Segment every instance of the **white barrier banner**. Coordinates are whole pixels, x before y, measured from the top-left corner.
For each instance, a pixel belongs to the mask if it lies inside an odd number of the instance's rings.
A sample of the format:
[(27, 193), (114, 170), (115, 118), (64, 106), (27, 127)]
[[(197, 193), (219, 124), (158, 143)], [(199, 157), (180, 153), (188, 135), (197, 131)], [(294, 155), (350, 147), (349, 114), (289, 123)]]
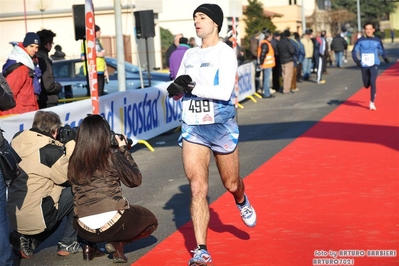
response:
[[(173, 100), (167, 96), (166, 86), (170, 85), (168, 81), (167, 83), (148, 88), (136, 90), (132, 90), (101, 96), (100, 101), (100, 114), (104, 116), (109, 123), (113, 131), (117, 133), (123, 133), (135, 143), (139, 140), (147, 140), (168, 131), (181, 125), (180, 119), (181, 115), (181, 102)], [(68, 124), (72, 127), (77, 127), (86, 116), (92, 113), (91, 99), (88, 99), (45, 109), (47, 111), (52, 111), (60, 115), (62, 124)], [(0, 118), (0, 125), (5, 131), (4, 135), (8, 140), (12, 139), (13, 135), (19, 131), (31, 128), (35, 111), (23, 114)]]
[[(100, 113), (109, 123), (113, 131), (117, 133), (123, 133), (135, 143), (139, 140), (147, 140), (173, 129), (181, 125), (181, 101), (176, 101), (168, 97), (166, 89), (170, 82), (166, 82), (157, 86), (143, 89), (125, 91), (102, 96), (99, 101), (100, 105)], [(73, 127), (78, 127), (87, 114), (92, 114), (92, 108), (91, 99), (90, 99), (65, 104), (61, 104), (55, 107), (48, 108), (43, 110), (56, 112), (59, 115), (63, 124), (67, 124)], [(15, 133), (31, 128), (35, 112), (28, 113), (0, 118), (0, 125), (4, 132), (6, 139), (11, 140)], [(254, 77), (254, 67), (252, 62), (238, 67), (238, 74), (239, 78), (238, 83), (239, 89), (238, 100), (242, 102), (246, 97), (255, 94)]]
[(248, 63), (238, 67), (238, 85), (239, 89), (238, 98), (238, 102), (240, 102), (244, 100), (247, 96), (252, 96), (255, 92), (255, 84), (254, 80), (255, 76), (255, 71), (253, 63)]

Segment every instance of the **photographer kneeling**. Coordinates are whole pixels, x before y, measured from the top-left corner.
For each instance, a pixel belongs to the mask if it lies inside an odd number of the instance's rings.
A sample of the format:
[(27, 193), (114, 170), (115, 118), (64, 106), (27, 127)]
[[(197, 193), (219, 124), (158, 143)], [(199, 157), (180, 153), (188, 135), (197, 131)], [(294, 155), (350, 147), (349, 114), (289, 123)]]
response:
[(56, 230), (62, 219), (66, 216), (67, 220), (63, 237), (58, 244), (57, 255), (64, 256), (81, 251), (80, 245), (77, 241), (77, 233), (73, 227), (73, 196), (67, 177), (69, 158), (75, 146), (73, 130), (65, 138), (65, 144), (56, 139), (61, 123), (59, 115), (50, 111), (36, 111), (31, 129), (18, 132), (12, 140), (12, 146), (21, 158), (20, 165), (22, 172), (9, 189), (7, 208), (11, 226), (14, 230), (10, 238), (14, 249), (24, 258), (31, 258), (36, 247)]
[(142, 181), (142, 175), (129, 150), (128, 150), (125, 136), (112, 133), (108, 123), (101, 115), (90, 115), (83, 120), (78, 129), (76, 139), (76, 146), (70, 159), (68, 174), (68, 178), (72, 185), (74, 197), (74, 210), (76, 217), (75, 223), (79, 236), (88, 241), (83, 247), (83, 260), (92, 260), (98, 253), (95, 243), (106, 242), (105, 248), (109, 253), (113, 253), (113, 262), (128, 262), (124, 252), (124, 245), (152, 234), (157, 228), (158, 222), (154, 214), (146, 208), (136, 205), (130, 205), (127, 199), (122, 194), (121, 182), (128, 187), (138, 187)]

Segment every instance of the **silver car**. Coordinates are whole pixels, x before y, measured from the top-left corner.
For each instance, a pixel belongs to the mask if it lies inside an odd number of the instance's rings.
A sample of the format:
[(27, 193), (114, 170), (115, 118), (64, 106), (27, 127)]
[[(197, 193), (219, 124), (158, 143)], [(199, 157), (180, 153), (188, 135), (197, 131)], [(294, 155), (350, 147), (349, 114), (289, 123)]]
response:
[[(63, 91), (59, 94), (60, 98), (75, 98), (88, 96), (87, 81), (84, 69), (84, 62), (80, 59), (68, 59), (66, 60), (61, 60), (53, 61), (53, 71), (55, 80), (63, 85)], [(104, 94), (114, 93), (119, 91), (118, 86), (118, 82), (117, 59), (108, 57), (105, 58), (110, 81), (104, 85)], [(139, 67), (128, 62), (125, 62), (126, 89), (140, 89), (141, 87)], [(151, 72), (151, 86), (152, 86), (165, 82), (170, 81), (169, 74), (167, 73), (155, 72)], [(147, 72), (143, 68), (142, 72), (143, 82), (145, 87), (149, 87), (149, 82)]]

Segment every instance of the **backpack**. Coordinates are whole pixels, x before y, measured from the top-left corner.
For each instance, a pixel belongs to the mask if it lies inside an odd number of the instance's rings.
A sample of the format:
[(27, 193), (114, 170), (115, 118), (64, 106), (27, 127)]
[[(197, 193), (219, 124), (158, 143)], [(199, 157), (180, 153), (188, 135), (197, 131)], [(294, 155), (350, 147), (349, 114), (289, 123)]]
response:
[(251, 55), (255, 58), (257, 58), (258, 54), (258, 50), (259, 42), (258, 38), (254, 35), (250, 38), (250, 49)]
[[(33, 70), (29, 69), (29, 76), (33, 78), (34, 91), (34, 95), (35, 94), (39, 95), (41, 92), (41, 79), (40, 79), (42, 75), (41, 71), (38, 65), (35, 64), (35, 70)], [(7, 76), (19, 67), (23, 65), (21, 62), (17, 62), (14, 60), (7, 60), (6, 64), (3, 67), (3, 71), (2, 73), (5, 78)]]

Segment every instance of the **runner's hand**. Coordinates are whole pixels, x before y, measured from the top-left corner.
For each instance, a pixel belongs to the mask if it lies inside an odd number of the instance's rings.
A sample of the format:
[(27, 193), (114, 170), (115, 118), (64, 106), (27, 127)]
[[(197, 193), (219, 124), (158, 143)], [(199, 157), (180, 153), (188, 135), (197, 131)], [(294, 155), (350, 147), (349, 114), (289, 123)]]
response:
[(362, 62), (358, 61), (356, 63), (358, 67), (362, 67), (361, 63)]
[(384, 58), (385, 63), (388, 63), (386, 64), (390, 63), (390, 62), (389, 58)]
[(167, 90), (169, 94), (168, 96), (170, 97), (177, 96), (183, 93), (185, 89), (181, 86), (175, 83), (172, 83), (168, 86)]
[(174, 83), (184, 88), (184, 93), (191, 93), (191, 92), (195, 86), (195, 81), (194, 83), (189, 75), (182, 75), (178, 77), (174, 80)]
[(174, 80), (174, 84), (175, 83), (183, 87), (187, 87), (192, 81), (191, 77), (188, 75), (182, 75), (178, 77)]

